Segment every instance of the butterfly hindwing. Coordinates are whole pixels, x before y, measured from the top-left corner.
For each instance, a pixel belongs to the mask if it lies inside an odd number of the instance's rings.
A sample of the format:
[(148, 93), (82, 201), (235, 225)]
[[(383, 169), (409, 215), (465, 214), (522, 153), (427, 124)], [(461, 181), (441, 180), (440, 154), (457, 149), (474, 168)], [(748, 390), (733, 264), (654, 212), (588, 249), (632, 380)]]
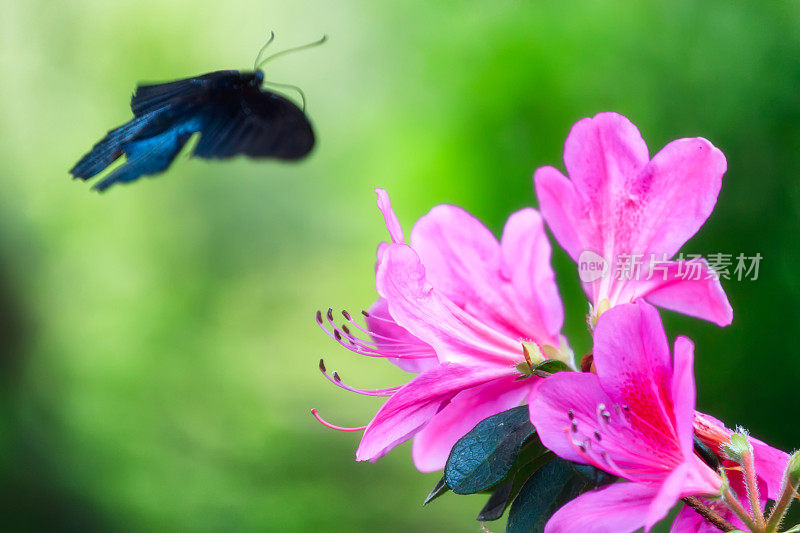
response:
[(261, 135), (251, 136), (248, 144), (244, 146), (243, 152), (252, 157), (272, 157), (289, 160), (299, 159), (307, 155), (312, 149), (315, 143), (314, 131), (306, 115), (298, 106), (288, 99), (278, 94), (262, 90), (252, 92), (244, 97), (243, 101), (260, 127)]
[(242, 154), (256, 158), (270, 157), (288, 160), (299, 159), (308, 154), (314, 145), (314, 135), (312, 127), (302, 110), (291, 101), (277, 94), (255, 88), (249, 88), (230, 98), (218, 99), (203, 111), (203, 126), (200, 139), (193, 154), (203, 158), (227, 158), (238, 154)]
[(160, 134), (127, 143), (124, 148), (127, 159), (125, 163), (95, 185), (95, 189), (102, 191), (114, 184), (120, 182), (131, 182), (144, 175), (150, 175), (159, 173), (167, 169), (192, 135), (197, 131), (196, 119), (189, 119), (174, 125)]
[[(87, 153), (70, 171), (74, 177), (86, 180), (100, 173), (125, 153), (130, 160), (131, 155), (128, 147), (147, 139), (159, 136), (173, 128), (186, 124), (197, 113), (198, 105), (188, 102), (178, 102), (163, 106), (141, 115), (137, 116), (125, 124), (112, 130)], [(196, 121), (190, 123), (197, 129)]]

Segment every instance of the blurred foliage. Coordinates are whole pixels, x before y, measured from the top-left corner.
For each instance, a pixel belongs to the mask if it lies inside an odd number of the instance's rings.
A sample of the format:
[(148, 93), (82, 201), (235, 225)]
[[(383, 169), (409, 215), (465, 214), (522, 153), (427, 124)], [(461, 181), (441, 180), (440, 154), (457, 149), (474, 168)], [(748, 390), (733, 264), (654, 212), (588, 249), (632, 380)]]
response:
[[(479, 531), (474, 518), (486, 498), (445, 496), (423, 510), (420, 504), (439, 476), (414, 471), (406, 445), (373, 465), (352, 462), (358, 435), (327, 432), (308, 415), (312, 406), (339, 424), (364, 424), (380, 403), (338, 390), (321, 379), (315, 367), (321, 355), (355, 385), (391, 386), (405, 379), (399, 370), (340, 351), (314, 325), (314, 310), (332, 305), (358, 309), (372, 303), (374, 247), (385, 235), (371, 189), (386, 186), (406, 228), (437, 202), (461, 204), (498, 232), (510, 212), (534, 203), (530, 175), (539, 164), (560, 165), (564, 138), (575, 120), (606, 109), (624, 113), (639, 126), (653, 153), (673, 138), (702, 135), (725, 151), (729, 167), (716, 211), (684, 251), (763, 254), (759, 280), (724, 283), (735, 310), (734, 325), (725, 329), (667, 313), (669, 335), (686, 334), (695, 340), (700, 408), (788, 450), (800, 443), (800, 427), (787, 408), (796, 406), (800, 362), (790, 335), (798, 322), (800, 243), (795, 232), (800, 218), (800, 61), (800, 11), (796, 2), (526, 2), (513, 0), (452, 2), (286, 1), (0, 0), (0, 62), (5, 76), (0, 88), (0, 357), (0, 497), (4, 522), (69, 530), (130, 529), (317, 531)], [(267, 64), (267, 79), (303, 86), (320, 141), (312, 159), (295, 165), (246, 161), (212, 163), (181, 157), (166, 175), (98, 195), (68, 177), (67, 170), (105, 131), (129, 118), (128, 98), (137, 81), (166, 80), (223, 68), (247, 68), (271, 28), (278, 35), (273, 51), (331, 35), (328, 45)], [(572, 262), (558, 249), (553, 257), (567, 309), (567, 333), (578, 354), (589, 348), (583, 318), (586, 307)]]

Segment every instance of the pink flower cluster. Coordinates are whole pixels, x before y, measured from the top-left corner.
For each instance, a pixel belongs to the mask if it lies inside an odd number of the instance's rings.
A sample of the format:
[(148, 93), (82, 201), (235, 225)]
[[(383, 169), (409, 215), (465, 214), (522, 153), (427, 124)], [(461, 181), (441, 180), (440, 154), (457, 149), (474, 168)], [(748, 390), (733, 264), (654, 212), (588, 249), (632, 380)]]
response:
[[(546, 531), (624, 532), (653, 527), (682, 497), (719, 497), (724, 481), (693, 452), (693, 437), (719, 442), (731, 434), (722, 424), (696, 411), (692, 341), (678, 336), (671, 354), (657, 306), (725, 326), (732, 322), (732, 309), (719, 281), (703, 260), (699, 279), (684, 279), (682, 261), (669, 261), (663, 275), (624, 279), (606, 276), (582, 283), (590, 303), (589, 323), (593, 330), (593, 372), (559, 372), (548, 377), (520, 379), (522, 367), (547, 359), (559, 359), (577, 370), (570, 345), (561, 333), (564, 314), (550, 261), (551, 251), (544, 223), (575, 262), (587, 250), (608, 261), (621, 255), (652, 254), (670, 258), (697, 232), (713, 210), (727, 166), (723, 154), (704, 138), (685, 138), (671, 142), (652, 157), (638, 130), (628, 119), (612, 112), (577, 121), (565, 142), (564, 159), (567, 176), (551, 166), (538, 169), (533, 179), (542, 214), (528, 207), (509, 216), (500, 240), (468, 212), (451, 205), (437, 206), (415, 224), (407, 240), (384, 190), (375, 191), (391, 240), (378, 246), (376, 274), (377, 301), (364, 314), (363, 324), (345, 310), (339, 322), (331, 311), (317, 316), (318, 323), (341, 345), (358, 354), (384, 358), (416, 376), (398, 388), (357, 390), (320, 368), (332, 382), (351, 391), (388, 398), (365, 428), (333, 428), (365, 430), (355, 457), (373, 462), (399, 444), (413, 438), (412, 461), (420, 471), (441, 470), (454, 443), (484, 418), (528, 402), (532, 421), (543, 444), (562, 458), (595, 466), (624, 480), (584, 494), (560, 509), (549, 521)], [(768, 498), (777, 498), (788, 455), (753, 439), (757, 466)], [(673, 531), (703, 531), (708, 524), (687, 506), (673, 525)]]

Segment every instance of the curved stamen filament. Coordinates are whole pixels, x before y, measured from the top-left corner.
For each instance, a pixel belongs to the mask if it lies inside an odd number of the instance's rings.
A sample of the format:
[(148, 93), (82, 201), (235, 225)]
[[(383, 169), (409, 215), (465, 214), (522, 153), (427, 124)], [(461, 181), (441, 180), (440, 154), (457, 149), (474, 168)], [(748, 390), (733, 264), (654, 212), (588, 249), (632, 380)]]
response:
[(379, 334), (363, 327), (353, 320), (347, 311), (342, 312), (343, 316), (357, 329), (370, 336), (373, 340), (363, 339), (355, 336), (346, 325), (338, 326), (333, 320), (333, 310), (329, 308), (326, 314), (327, 325), (323, 322), (322, 311), (317, 311), (316, 320), (321, 329), (338, 343), (353, 352), (372, 357), (394, 358), (401, 359), (419, 359), (435, 357), (435, 352), (427, 345), (411, 343), (406, 341)]
[(330, 382), (343, 389), (363, 395), (383, 397), (392, 396), (400, 387), (394, 387), (382, 389), (374, 389), (372, 390), (360, 389), (352, 387), (343, 383), (337, 372), (334, 371), (332, 375), (328, 373), (322, 359), (320, 359), (319, 368), (321, 372)]
[(328, 422), (323, 419), (318, 413), (316, 408), (311, 410), (311, 414), (322, 424), (327, 427), (334, 430), (341, 431), (351, 432), (356, 431), (361, 431), (365, 430), (368, 426), (354, 427), (344, 427), (335, 425)]

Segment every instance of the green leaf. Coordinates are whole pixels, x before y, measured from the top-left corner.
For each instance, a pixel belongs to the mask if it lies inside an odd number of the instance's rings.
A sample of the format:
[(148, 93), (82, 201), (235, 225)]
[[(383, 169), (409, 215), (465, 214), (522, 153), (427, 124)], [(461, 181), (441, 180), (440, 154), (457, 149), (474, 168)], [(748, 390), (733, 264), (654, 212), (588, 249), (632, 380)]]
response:
[(551, 374), (563, 371), (573, 371), (573, 369), (563, 361), (555, 359), (548, 359), (534, 366), (534, 370), (539, 370), (551, 373)]
[(551, 516), (560, 508), (586, 490), (612, 481), (616, 478), (590, 466), (573, 464), (557, 457), (546, 464), (532, 475), (524, 485), (511, 507), (506, 530), (507, 533), (540, 533)]
[(493, 491), (489, 499), (478, 515), (477, 520), (482, 522), (498, 520), (503, 515), (511, 495), (513, 489), (514, 481), (512, 480), (502, 484)]
[(450, 490), (446, 483), (444, 476), (437, 482), (436, 485), (428, 495), (423, 503), (423, 506), (429, 503)]
[(616, 481), (618, 477), (599, 469), (589, 465), (580, 464), (576, 463), (572, 463), (572, 466), (580, 476), (584, 478), (588, 484), (586, 489), (599, 487)]
[(486, 504), (477, 517), (477, 521), (492, 521), (501, 518), (507, 508), (518, 494), (522, 487), (532, 474), (555, 457), (552, 452), (546, 451), (534, 459), (526, 463), (514, 473), (512, 478), (505, 483), (499, 486), (492, 494)]
[[(530, 424), (528, 406), (520, 406), (490, 417), (478, 423), (473, 430), (459, 440), (452, 449), (445, 468), (444, 477), (447, 484), (456, 494), (471, 494), (485, 490), (498, 484), (506, 478), (516, 461), (524, 442), (535, 434), (535, 428)], [(540, 454), (541, 450), (533, 449), (533, 453)]]

